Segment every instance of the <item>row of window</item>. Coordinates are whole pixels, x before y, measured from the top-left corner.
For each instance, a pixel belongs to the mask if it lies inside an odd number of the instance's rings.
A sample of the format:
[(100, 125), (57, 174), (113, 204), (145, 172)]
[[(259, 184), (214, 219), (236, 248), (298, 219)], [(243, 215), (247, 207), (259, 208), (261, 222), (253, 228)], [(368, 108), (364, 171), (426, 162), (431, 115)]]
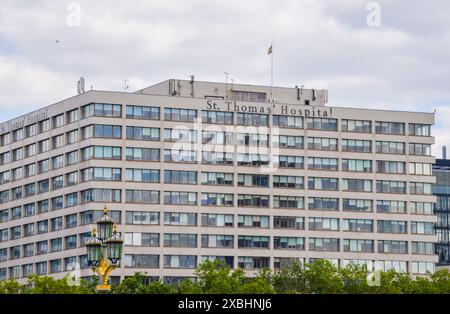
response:
[[(0, 211), (0, 223), (20, 219), (24, 217), (29, 217), (38, 214), (42, 214), (62, 208), (63, 202), (62, 197), (58, 197), (50, 200), (49, 199), (14, 207), (10, 209), (5, 209)], [(308, 210), (314, 210), (339, 211), (339, 199), (326, 197), (309, 197), (307, 204)], [(407, 206), (405, 201), (386, 200), (376, 200), (376, 212), (381, 213), (407, 214)], [(345, 211), (362, 212), (373, 212), (373, 201), (362, 199), (348, 199), (344, 198), (342, 201), (342, 208)], [(139, 223), (141, 215), (148, 218), (142, 219), (148, 224), (159, 224), (159, 214), (155, 212), (127, 212), (127, 223), (134, 224)], [(429, 202), (411, 202), (409, 204), (409, 213), (419, 215), (433, 215), (433, 203)], [(214, 215), (210, 214), (211, 219), (227, 219), (229, 227), (233, 225), (233, 214), (226, 215), (222, 214)], [(89, 221), (81, 212), (80, 220), (82, 225), (92, 223), (94, 219), (86, 213), (87, 217), (91, 217)], [(103, 197), (103, 190), (94, 189), (91, 193), (94, 195), (102, 193)], [(179, 219), (188, 215), (194, 215), (187, 213), (183, 215), (179, 214)], [(114, 220), (120, 222), (120, 218), (120, 214), (114, 214), (119, 216)], [(202, 225), (207, 225), (203, 220), (202, 216)], [(134, 214), (137, 218), (132, 218)], [(152, 220), (147, 220), (152, 216)], [(274, 226), (279, 225), (274, 222)], [(192, 218), (197, 216), (188, 216)]]
[[(46, 152), (52, 149), (59, 148), (64, 146), (64, 134), (63, 134), (34, 143), (0, 154), (0, 164), (2, 165)], [(82, 138), (85, 139), (92, 137), (101, 138), (121, 138), (121, 126), (103, 125), (90, 125), (82, 129)], [(160, 140), (159, 128), (133, 127), (127, 127), (127, 139), (158, 141)], [(164, 140), (172, 142), (196, 143), (197, 140), (196, 131), (190, 130), (164, 129)], [(317, 150), (338, 151), (337, 138), (330, 138), (308, 137), (307, 142), (307, 148), (311, 150)], [(372, 141), (368, 140), (341, 139), (342, 151), (372, 153)], [(226, 145), (233, 144), (233, 133), (203, 131), (202, 136), (202, 144), (222, 144)], [(269, 143), (267, 134), (259, 134), (237, 133), (237, 144), (247, 146), (251, 145), (264, 146), (268, 147)], [(303, 136), (277, 135), (273, 137), (273, 143), (274, 147), (288, 148), (303, 148)], [(375, 153), (398, 154), (406, 154), (405, 148), (406, 144), (402, 142), (391, 142), (375, 141)], [(409, 143), (409, 155), (430, 155), (431, 151), (431, 144)], [(78, 131), (76, 130), (66, 133), (66, 143), (71, 144), (78, 141)]]
[[(62, 113), (22, 128), (0, 135), (0, 145), (6, 145), (62, 126), (79, 120), (79, 114), (77, 108), (66, 113)], [(112, 104), (94, 103), (81, 107), (81, 118), (96, 117), (122, 118), (122, 106), (118, 104)], [(135, 106), (129, 105), (126, 108), (126, 117), (133, 119), (141, 119), (160, 120), (160, 108), (156, 107)], [(194, 122), (197, 117), (197, 110), (191, 109), (169, 108), (164, 108), (164, 121)], [(241, 125), (264, 126), (268, 126), (269, 115), (252, 113), (241, 113), (236, 113), (237, 119), (237, 124)], [(351, 132), (372, 133), (372, 122), (364, 120), (355, 120), (341, 119), (341, 130), (345, 132)], [(380, 134), (384, 134), (405, 135), (406, 123), (375, 121), (375, 133)], [(202, 121), (205, 123), (233, 124), (234, 114), (230, 112), (207, 111), (202, 110)], [(296, 116), (272, 115), (272, 126), (295, 128), (304, 128), (304, 117)], [(316, 118), (310, 117), (306, 119), (306, 128), (313, 129), (338, 131), (337, 123), (338, 119), (328, 118)], [(414, 136), (430, 136), (430, 125), (413, 123), (408, 123), (408, 134)]]
[[(33, 264), (18, 265), (7, 268), (0, 268), (0, 281), (8, 278), (13, 279), (25, 278), (35, 273), (38, 275), (44, 275), (75, 270), (77, 262), (83, 270), (89, 268), (86, 255), (73, 256), (62, 259), (54, 259), (49, 261), (37, 262)], [(198, 257), (194, 255), (162, 255), (163, 262), (160, 267), (160, 256), (151, 254), (126, 254), (124, 257), (124, 266), (127, 268), (151, 268), (156, 269), (161, 267), (166, 268), (175, 268), (194, 269), (197, 265), (197, 261)], [(327, 259), (335, 265), (344, 267), (349, 264), (366, 265), (369, 271), (376, 269), (385, 271), (394, 270), (398, 272), (407, 272), (409, 264), (411, 273), (416, 274), (425, 274), (434, 272), (434, 263), (430, 262), (380, 260), (378, 261), (358, 259)], [(246, 256), (238, 256), (236, 266), (243, 269), (254, 269), (269, 268), (272, 264), (274, 269), (280, 269), (291, 266), (294, 262), (304, 266), (306, 262), (306, 258), (281, 257), (272, 257), (273, 265), (270, 257)], [(209, 260), (220, 260), (233, 268), (235, 259), (235, 256), (201, 256), (200, 261)], [(184, 279), (193, 278), (180, 276), (164, 276), (164, 283), (177, 283)], [(313, 263), (318, 258), (309, 258), (309, 263)], [(152, 280), (157, 280), (159, 275), (151, 277)]]

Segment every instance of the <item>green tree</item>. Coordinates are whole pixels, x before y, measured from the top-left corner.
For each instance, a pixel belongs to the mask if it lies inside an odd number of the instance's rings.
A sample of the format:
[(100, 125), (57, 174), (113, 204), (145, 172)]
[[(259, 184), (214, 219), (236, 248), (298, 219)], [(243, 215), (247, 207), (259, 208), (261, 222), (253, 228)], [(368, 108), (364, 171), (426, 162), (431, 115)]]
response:
[(166, 294), (175, 293), (176, 289), (174, 286), (162, 283), (161, 281), (156, 281), (146, 284), (147, 278), (145, 274), (140, 272), (136, 272), (133, 276), (127, 277), (121, 281), (120, 285), (112, 288), (112, 293), (119, 294)]
[(23, 287), (17, 281), (13, 279), (8, 279), (10, 280), (6, 280), (0, 281), (0, 294), (20, 294)]

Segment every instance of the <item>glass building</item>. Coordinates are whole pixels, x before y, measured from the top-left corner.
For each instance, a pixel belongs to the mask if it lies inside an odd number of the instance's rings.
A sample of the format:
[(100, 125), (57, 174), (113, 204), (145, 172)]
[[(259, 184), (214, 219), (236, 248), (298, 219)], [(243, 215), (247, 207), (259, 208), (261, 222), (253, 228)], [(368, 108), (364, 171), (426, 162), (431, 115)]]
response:
[(435, 206), (435, 213), (437, 217), (436, 230), (438, 241), (436, 244), (436, 253), (439, 259), (438, 266), (450, 266), (450, 160), (446, 159), (437, 159), (435, 164), (433, 167), (433, 173), (436, 177), (436, 183), (433, 187), (433, 192), (437, 198)]

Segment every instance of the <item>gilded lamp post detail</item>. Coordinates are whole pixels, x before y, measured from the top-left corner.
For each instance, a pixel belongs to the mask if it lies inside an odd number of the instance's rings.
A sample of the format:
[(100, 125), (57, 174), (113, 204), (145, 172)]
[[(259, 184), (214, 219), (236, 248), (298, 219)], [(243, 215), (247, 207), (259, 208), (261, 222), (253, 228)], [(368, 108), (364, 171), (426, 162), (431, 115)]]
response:
[(88, 256), (88, 262), (94, 272), (98, 274), (102, 279), (102, 283), (97, 286), (97, 290), (106, 292), (110, 290), (110, 286), (108, 283), (109, 274), (117, 267), (122, 255), (123, 245), (123, 241), (117, 231), (117, 227), (112, 218), (107, 215), (107, 208), (105, 207), (103, 211), (103, 215), (97, 220), (97, 228), (94, 227), (92, 233), (92, 237), (86, 244)]

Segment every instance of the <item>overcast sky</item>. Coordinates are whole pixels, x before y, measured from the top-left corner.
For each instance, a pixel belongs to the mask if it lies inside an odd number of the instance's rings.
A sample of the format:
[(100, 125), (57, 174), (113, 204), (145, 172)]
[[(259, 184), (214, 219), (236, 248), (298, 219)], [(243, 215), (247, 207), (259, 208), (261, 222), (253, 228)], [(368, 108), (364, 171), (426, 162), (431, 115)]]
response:
[(80, 76), (85, 76), (87, 88), (107, 90), (123, 90), (124, 79), (128, 80), (130, 92), (169, 78), (186, 78), (193, 73), (197, 80), (225, 81), (225, 70), (236, 83), (270, 84), (270, 61), (266, 50), (273, 41), (275, 85), (288, 86), (303, 85), (307, 88), (325, 88), (329, 90), (329, 105), (353, 107), (382, 108), (431, 112), (436, 109), (436, 125), (432, 130), (437, 139), (434, 151), (440, 157), (440, 146), (450, 142), (450, 0), (411, 1), (403, 0), (381, 0), (374, 2), (362, 0), (194, 0), (72, 1), (50, 0), (0, 0), (0, 122), (69, 97), (76, 94), (76, 82)]

